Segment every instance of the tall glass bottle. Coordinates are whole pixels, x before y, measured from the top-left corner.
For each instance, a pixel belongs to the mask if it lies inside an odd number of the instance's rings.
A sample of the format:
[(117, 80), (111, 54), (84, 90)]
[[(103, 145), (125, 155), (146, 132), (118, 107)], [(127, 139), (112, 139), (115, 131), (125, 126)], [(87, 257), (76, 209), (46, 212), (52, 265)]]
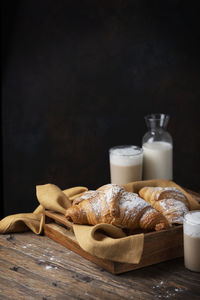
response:
[(173, 143), (171, 135), (166, 131), (169, 119), (169, 115), (163, 114), (153, 114), (145, 116), (146, 123), (148, 131), (144, 136), (142, 141), (143, 153), (143, 180), (154, 179), (162, 179), (173, 180)]

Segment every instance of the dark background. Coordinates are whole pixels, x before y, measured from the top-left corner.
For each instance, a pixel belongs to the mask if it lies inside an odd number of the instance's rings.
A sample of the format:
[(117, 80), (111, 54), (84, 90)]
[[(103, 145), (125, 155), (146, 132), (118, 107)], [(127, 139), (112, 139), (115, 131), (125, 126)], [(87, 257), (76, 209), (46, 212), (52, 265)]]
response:
[(13, 213), (32, 211), (37, 205), (34, 186), (51, 182), (63, 188), (79, 185), (95, 188), (109, 181), (109, 171), (108, 150), (111, 146), (123, 144), (141, 145), (141, 140), (146, 130), (143, 116), (149, 113), (163, 112), (170, 114), (169, 131), (174, 139), (174, 180), (184, 186), (200, 192), (200, 123), (199, 119), (200, 109), (200, 66), (200, 62), (198, 1), (172, 1), (94, 0), (71, 1), (67, 0), (29, 1), (3, 1), (3, 8), (2, 89), (3, 93), (2, 102), (3, 116), (2, 120), (3, 136), (3, 200), (1, 210), (2, 216)]

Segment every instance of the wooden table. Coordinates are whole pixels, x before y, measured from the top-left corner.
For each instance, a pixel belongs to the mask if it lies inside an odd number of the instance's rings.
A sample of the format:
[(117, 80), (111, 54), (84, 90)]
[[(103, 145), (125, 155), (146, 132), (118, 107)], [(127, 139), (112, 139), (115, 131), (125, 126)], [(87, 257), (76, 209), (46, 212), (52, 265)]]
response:
[(6, 300), (7, 299), (35, 299), (39, 300), (56, 299), (60, 300), (65, 299), (112, 299), (116, 300), (121, 299), (178, 299), (193, 300), (200, 299), (200, 274), (184, 269), (183, 258), (176, 259), (163, 263), (118, 275), (113, 275), (94, 264), (88, 261), (45, 236), (38, 236), (28, 232), (25, 233), (0, 235), (0, 299)]

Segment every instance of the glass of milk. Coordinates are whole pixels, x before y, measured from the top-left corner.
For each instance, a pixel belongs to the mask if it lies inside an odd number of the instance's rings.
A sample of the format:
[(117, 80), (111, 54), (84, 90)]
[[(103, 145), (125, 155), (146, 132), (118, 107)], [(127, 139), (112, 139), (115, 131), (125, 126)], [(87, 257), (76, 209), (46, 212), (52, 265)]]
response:
[(184, 233), (184, 259), (185, 267), (192, 271), (200, 272), (200, 210), (195, 210), (197, 211), (191, 211), (185, 215), (184, 220), (184, 227), (183, 225)]
[(143, 150), (140, 148), (136, 146), (130, 145), (124, 145), (120, 146), (116, 146), (110, 149), (109, 148), (110, 166), (111, 183), (120, 184), (125, 184), (130, 182), (137, 181), (142, 179), (142, 170), (143, 154)]
[(169, 119), (169, 115), (163, 114), (153, 114), (145, 116), (146, 123), (148, 131), (144, 136), (142, 141), (143, 155), (143, 180), (154, 179), (162, 179), (173, 180), (173, 143), (171, 135), (166, 130), (168, 123)]

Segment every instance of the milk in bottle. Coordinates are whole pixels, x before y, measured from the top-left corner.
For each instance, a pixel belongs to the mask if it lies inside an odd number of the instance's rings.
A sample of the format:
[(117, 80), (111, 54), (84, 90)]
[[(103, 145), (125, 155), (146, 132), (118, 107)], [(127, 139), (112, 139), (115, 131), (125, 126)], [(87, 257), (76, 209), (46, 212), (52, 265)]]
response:
[(144, 135), (142, 143), (143, 153), (143, 180), (154, 179), (162, 179), (173, 180), (173, 147), (172, 138), (170, 134), (166, 130), (167, 125), (169, 120), (169, 116), (164, 114), (154, 114), (144, 117), (148, 128), (148, 132)]

